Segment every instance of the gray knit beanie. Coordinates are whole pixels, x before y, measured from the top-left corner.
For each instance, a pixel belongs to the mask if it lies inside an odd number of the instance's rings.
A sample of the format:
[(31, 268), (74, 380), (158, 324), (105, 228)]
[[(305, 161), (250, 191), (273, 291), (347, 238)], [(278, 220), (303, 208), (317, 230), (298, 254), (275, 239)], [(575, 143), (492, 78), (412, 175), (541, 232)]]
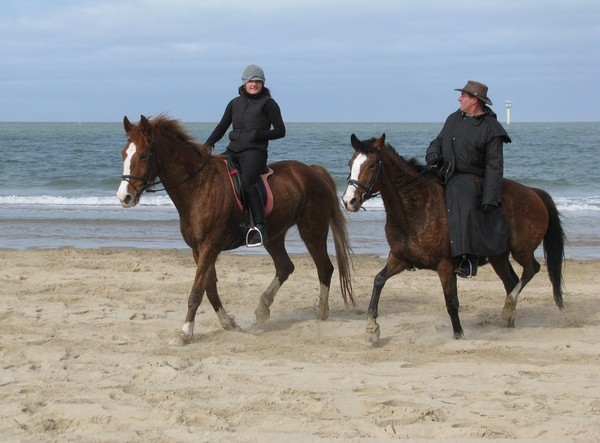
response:
[(253, 64), (246, 67), (241, 77), (242, 81), (242, 86), (251, 81), (258, 81), (265, 82), (265, 76), (263, 70), (258, 66)]

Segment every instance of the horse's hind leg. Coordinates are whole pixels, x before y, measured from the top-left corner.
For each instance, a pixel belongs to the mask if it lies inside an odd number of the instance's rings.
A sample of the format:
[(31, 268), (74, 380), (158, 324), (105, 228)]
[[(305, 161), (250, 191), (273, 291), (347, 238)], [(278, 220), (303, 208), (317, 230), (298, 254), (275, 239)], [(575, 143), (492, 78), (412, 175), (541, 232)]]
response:
[(509, 260), (509, 252), (508, 252), (495, 256), (489, 257), (489, 261), (497, 275), (498, 275), (503, 283), (507, 295), (502, 313), (502, 320), (505, 327), (514, 327), (516, 304), (516, 299), (512, 298), (508, 296), (514, 288), (516, 288), (519, 283), (519, 279), (512, 266)]
[[(307, 248), (316, 266), (320, 287), (318, 310), (316, 318), (319, 320), (326, 320), (329, 315), (329, 296), (332, 276), (334, 271), (334, 267), (327, 252), (327, 237), (329, 229), (329, 222), (320, 214), (315, 216), (310, 226), (308, 224), (298, 223), (299, 233)], [(320, 223), (315, 223), (316, 219)]]
[(256, 323), (261, 324), (267, 321), (270, 317), (270, 308), (279, 289), (289, 276), (294, 270), (294, 266), (285, 248), (285, 240), (283, 234), (264, 244), (265, 248), (272, 258), (275, 266), (276, 272), (275, 276), (266, 290), (262, 293), (257, 307), (255, 311)]
[(502, 312), (502, 319), (505, 327), (514, 327), (518, 297), (525, 286), (535, 275), (539, 270), (541, 266), (534, 257), (533, 252), (520, 254), (513, 252), (513, 256), (518, 263), (522, 266), (523, 270), (520, 280), (509, 261), (509, 252), (498, 256), (490, 257), (490, 262), (495, 271), (501, 279), (504, 285), (507, 294)]

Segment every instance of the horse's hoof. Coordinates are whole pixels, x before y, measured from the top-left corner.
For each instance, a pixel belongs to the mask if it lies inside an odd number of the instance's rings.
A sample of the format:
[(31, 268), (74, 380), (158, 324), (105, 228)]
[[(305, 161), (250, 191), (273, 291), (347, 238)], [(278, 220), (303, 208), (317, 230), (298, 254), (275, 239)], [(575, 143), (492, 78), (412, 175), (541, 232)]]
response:
[(371, 323), (373, 324), (369, 324), (366, 328), (365, 335), (365, 340), (370, 343), (374, 343), (378, 341), (380, 337), (380, 328), (378, 324), (376, 323)]
[(267, 308), (257, 308), (255, 311), (256, 320), (256, 324), (260, 325), (261, 324), (265, 323), (270, 317), (270, 310)]
[(511, 312), (503, 311), (502, 318), (503, 323), (504, 327), (510, 328), (514, 328), (515, 326), (515, 320), (516, 316), (513, 309), (513, 311)]
[(461, 329), (461, 331), (454, 332), (454, 338), (457, 340), (459, 340), (463, 338), (464, 337), (464, 333)]
[(190, 343), (192, 337), (187, 335), (187, 334), (180, 332), (177, 336), (169, 341), (169, 345), (176, 346), (184, 346)]
[(317, 320), (321, 320), (322, 321), (327, 320), (327, 319), (329, 315), (329, 311), (327, 310), (320, 310), (317, 314)]
[(375, 332), (370, 331), (366, 331), (365, 334), (365, 341), (369, 343), (376, 343), (378, 340), (380, 336), (380, 332), (379, 330)]
[(367, 324), (365, 334), (365, 339), (367, 342), (374, 343), (379, 339), (380, 335), (380, 328), (378, 324), (374, 318), (370, 314), (367, 319)]
[(221, 322), (221, 326), (222, 326), (224, 330), (231, 331), (241, 331), (241, 329), (234, 320), (230, 317), (228, 317), (226, 321)]

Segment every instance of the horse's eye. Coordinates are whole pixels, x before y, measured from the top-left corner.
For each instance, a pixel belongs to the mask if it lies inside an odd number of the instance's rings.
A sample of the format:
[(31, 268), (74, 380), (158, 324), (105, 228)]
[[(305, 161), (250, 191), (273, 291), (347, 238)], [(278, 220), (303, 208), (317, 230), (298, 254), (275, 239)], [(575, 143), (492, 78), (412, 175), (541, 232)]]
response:
[(377, 166), (374, 164), (370, 164), (367, 169), (371, 169), (370, 170), (375, 168)]
[(142, 160), (146, 160), (148, 158), (148, 154), (147, 153), (143, 153), (140, 155), (140, 159)]

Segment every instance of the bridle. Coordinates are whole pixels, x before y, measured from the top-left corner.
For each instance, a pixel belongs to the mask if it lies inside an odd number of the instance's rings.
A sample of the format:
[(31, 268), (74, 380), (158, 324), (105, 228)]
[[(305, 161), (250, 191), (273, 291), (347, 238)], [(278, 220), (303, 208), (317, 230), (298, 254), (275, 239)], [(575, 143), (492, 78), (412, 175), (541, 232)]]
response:
[[(352, 185), (365, 191), (361, 196), (361, 203), (362, 203), (371, 198), (378, 196), (381, 193), (373, 193), (372, 190), (380, 173), (382, 170), (382, 161), (380, 157), (377, 167), (377, 169), (370, 182), (368, 185), (366, 185), (358, 181), (359, 180), (350, 179), (350, 174), (347, 181), (348, 185)], [(384, 178), (382, 173), (382, 184), (384, 184)]]
[[(208, 155), (206, 161), (201, 165), (199, 169), (185, 179), (172, 186), (165, 186), (161, 189), (149, 189), (149, 187), (159, 184), (162, 184), (162, 180), (156, 181), (150, 178), (152, 172), (153, 160), (155, 156), (158, 168), (158, 176), (162, 175), (162, 168), (160, 160), (156, 152), (156, 145), (153, 140), (146, 140), (150, 146), (150, 151), (146, 170), (143, 176), (127, 175), (122, 175), (122, 180), (127, 182), (136, 192), (135, 198), (136, 198), (145, 192), (152, 193), (170, 190), (187, 182), (196, 176), (207, 164), (211, 157), (212, 156)], [(130, 180), (140, 180), (143, 184), (139, 190)]]
[[(347, 181), (348, 185), (354, 185), (355, 187), (363, 189), (365, 192), (361, 196), (361, 203), (362, 203), (372, 198), (380, 195), (380, 192), (374, 193), (373, 194), (372, 190), (379, 175), (381, 173), (382, 186), (385, 183), (383, 171), (383, 166), (381, 158), (381, 154), (379, 153), (379, 160), (377, 165), (377, 169), (370, 182), (368, 185), (366, 185), (354, 179), (350, 179), (350, 174)], [(408, 185), (419, 178), (422, 175), (431, 169), (438, 167), (435, 165), (429, 165), (417, 174), (418, 175), (411, 178), (404, 183), (403, 183), (395, 188), (400, 188)]]
[[(146, 170), (143, 176), (129, 175), (121, 175), (122, 181), (126, 181), (136, 192), (135, 199), (146, 191), (148, 190), (149, 186), (155, 184), (150, 178), (153, 164), (152, 160), (156, 153), (155, 145), (153, 141), (148, 141), (151, 147), (148, 159)], [(142, 182), (142, 187), (138, 189), (132, 181), (133, 180), (138, 180)], [(159, 170), (160, 168), (160, 161), (159, 164)]]

